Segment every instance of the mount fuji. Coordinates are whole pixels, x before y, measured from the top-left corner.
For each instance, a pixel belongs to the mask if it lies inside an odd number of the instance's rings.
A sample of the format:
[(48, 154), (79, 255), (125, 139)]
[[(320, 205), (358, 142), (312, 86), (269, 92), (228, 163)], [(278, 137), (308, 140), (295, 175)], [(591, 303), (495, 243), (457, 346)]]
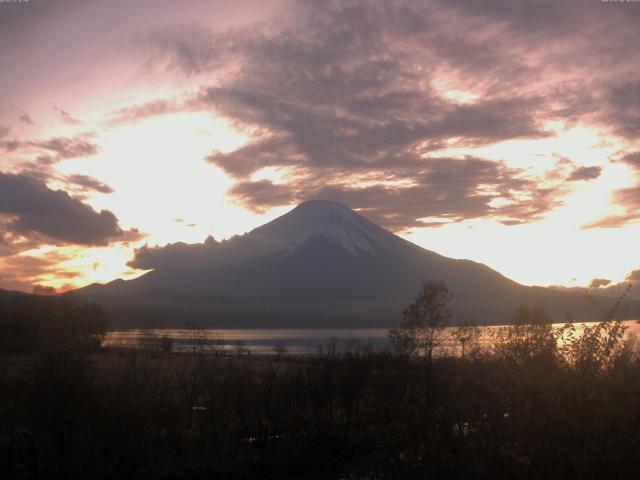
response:
[(445, 282), (453, 294), (452, 308), (455, 321), (474, 321), (480, 324), (505, 323), (519, 304), (543, 302), (546, 310), (560, 321), (568, 313), (581, 320), (596, 319), (597, 313), (584, 294), (560, 292), (544, 288), (522, 286), (482, 264), (467, 260), (451, 259), (417, 246), (379, 227), (339, 202), (314, 200), (303, 203), (284, 215), (246, 234), (221, 242), (211, 239), (199, 245), (177, 244), (138, 252), (138, 260), (145, 268), (156, 267), (148, 273), (131, 281), (117, 280), (104, 285), (94, 284), (76, 292), (80, 296), (101, 303), (120, 326), (294, 327), (324, 327), (391, 326), (400, 320), (402, 310), (412, 299), (423, 281), (440, 280)]

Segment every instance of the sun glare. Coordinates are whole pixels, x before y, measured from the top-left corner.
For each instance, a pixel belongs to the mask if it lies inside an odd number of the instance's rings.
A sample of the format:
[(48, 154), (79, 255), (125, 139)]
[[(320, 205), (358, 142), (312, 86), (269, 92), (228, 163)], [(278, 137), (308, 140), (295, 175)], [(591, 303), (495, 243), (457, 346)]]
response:
[(86, 201), (96, 209), (108, 209), (115, 212), (124, 228), (135, 227), (148, 235), (145, 241), (162, 244), (175, 241), (198, 242), (210, 235), (227, 237), (255, 226), (255, 217), (228, 202), (226, 192), (235, 182), (220, 169), (204, 160), (214, 150), (228, 152), (237, 149), (247, 141), (246, 135), (233, 129), (227, 122), (206, 113), (178, 113), (144, 120), (134, 125), (112, 129), (101, 138), (101, 153), (93, 158), (63, 162), (58, 167), (59, 171), (92, 174), (113, 188), (115, 192), (108, 195), (96, 195)]

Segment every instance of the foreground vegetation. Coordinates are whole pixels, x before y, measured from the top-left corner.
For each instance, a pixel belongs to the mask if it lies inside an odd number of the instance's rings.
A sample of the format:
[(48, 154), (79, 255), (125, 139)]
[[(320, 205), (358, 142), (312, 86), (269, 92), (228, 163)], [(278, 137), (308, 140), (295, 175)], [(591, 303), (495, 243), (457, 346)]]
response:
[(4, 478), (267, 478), (635, 478), (640, 467), (640, 363), (632, 345), (623, 341), (624, 328), (616, 316), (619, 304), (603, 314), (603, 321), (578, 336), (571, 324), (556, 332), (540, 306), (522, 307), (514, 315), (514, 324), (497, 330), (491, 348), (482, 348), (473, 327), (459, 328), (459, 338), (464, 347), (463, 357), (439, 358), (430, 354), (448, 317), (445, 290), (428, 284), (407, 311), (402, 328), (390, 333), (397, 349), (381, 353), (355, 344), (343, 351), (324, 349), (312, 358), (298, 359), (282, 356), (271, 361), (250, 359), (242, 355), (207, 355), (199, 351), (186, 355), (136, 350), (94, 353), (80, 334), (72, 341), (41, 341), (34, 350), (0, 357), (0, 475)]

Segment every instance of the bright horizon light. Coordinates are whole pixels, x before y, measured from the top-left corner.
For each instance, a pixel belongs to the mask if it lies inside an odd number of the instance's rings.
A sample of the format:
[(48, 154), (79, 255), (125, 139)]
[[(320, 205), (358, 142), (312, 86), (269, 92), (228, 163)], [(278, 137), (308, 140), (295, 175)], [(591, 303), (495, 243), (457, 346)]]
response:
[[(620, 282), (640, 266), (640, 253), (635, 244), (640, 235), (640, 176), (637, 91), (639, 54), (609, 55), (601, 39), (614, 25), (617, 45), (632, 44), (639, 37), (619, 9), (590, 6), (577, 21), (590, 22), (591, 35), (549, 24), (534, 32), (509, 12), (482, 14), (433, 1), (411, 4), (412, 17), (431, 21), (408, 23), (401, 10), (372, 7), (356, 19), (338, 4), (327, 7), (290, 1), (247, 2), (231, 7), (222, 2), (130, 2), (43, 8), (35, 3), (0, 12), (8, 17), (0, 60), (13, 68), (0, 81), (0, 180), (32, 190), (14, 204), (0, 198), (0, 288), (31, 290), (36, 284), (65, 290), (145, 273), (127, 265), (139, 247), (229, 239), (271, 221), (305, 200), (318, 197), (342, 201), (375, 222), (426, 249), (449, 257), (476, 260), (525, 285), (587, 286), (595, 277)], [(563, 5), (556, 6), (558, 22), (565, 22)], [(55, 221), (68, 222), (67, 232), (59, 233)]]

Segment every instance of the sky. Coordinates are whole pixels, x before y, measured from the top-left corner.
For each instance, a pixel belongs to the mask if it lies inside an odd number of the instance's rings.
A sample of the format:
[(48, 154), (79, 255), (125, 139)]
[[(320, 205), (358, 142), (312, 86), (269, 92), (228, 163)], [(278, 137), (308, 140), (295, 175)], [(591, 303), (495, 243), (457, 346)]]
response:
[(538, 0), (310, 1), (24, 0), (0, 3), (0, 259), (0, 288), (40, 292), (65, 291), (93, 283), (136, 277), (157, 266), (139, 261), (145, 246), (160, 247), (181, 242), (184, 248), (200, 248), (209, 236), (219, 240), (247, 232), (309, 199), (339, 200), (381, 226), (425, 248), (450, 257), (473, 259), (525, 285), (604, 286), (637, 276), (640, 259), (640, 1)]

